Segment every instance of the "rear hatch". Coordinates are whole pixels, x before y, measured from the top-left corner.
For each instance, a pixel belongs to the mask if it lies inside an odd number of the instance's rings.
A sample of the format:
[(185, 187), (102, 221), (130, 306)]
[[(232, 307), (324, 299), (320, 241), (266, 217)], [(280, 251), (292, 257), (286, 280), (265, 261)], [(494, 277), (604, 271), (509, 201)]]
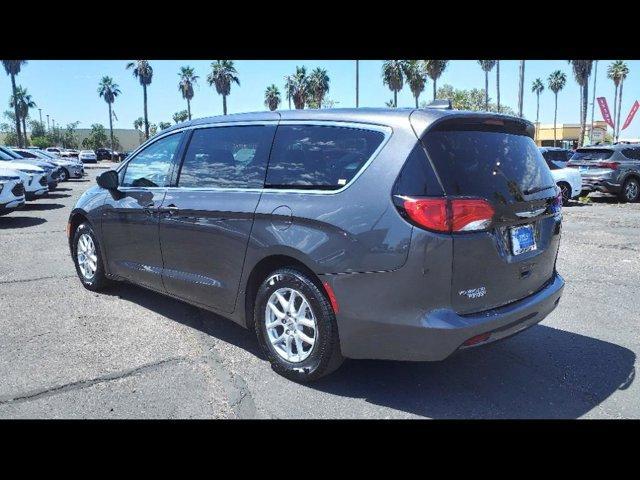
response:
[(602, 148), (585, 148), (581, 149), (577, 149), (567, 166), (573, 168), (577, 168), (580, 173), (587, 176), (596, 176), (611, 172), (612, 163), (609, 161), (614, 153), (614, 149)]
[(517, 119), (479, 115), (441, 120), (424, 134), (422, 141), (447, 197), (454, 199), (484, 199), (493, 207), (494, 213), (490, 224), (481, 231), (453, 231), (452, 304), (457, 313), (468, 314), (483, 311), (508, 304), (528, 296), (539, 290), (553, 277), (560, 234), (560, 210), (558, 204), (558, 190), (547, 164), (531, 137), (531, 124)]

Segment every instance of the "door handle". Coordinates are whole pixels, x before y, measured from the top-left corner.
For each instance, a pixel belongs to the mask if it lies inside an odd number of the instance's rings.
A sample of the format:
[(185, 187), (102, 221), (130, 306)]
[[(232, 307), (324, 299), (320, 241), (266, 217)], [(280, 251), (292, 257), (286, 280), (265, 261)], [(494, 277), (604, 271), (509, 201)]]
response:
[(179, 209), (176, 205), (172, 204), (162, 208), (161, 210), (165, 213), (166, 213), (170, 216), (179, 211)]

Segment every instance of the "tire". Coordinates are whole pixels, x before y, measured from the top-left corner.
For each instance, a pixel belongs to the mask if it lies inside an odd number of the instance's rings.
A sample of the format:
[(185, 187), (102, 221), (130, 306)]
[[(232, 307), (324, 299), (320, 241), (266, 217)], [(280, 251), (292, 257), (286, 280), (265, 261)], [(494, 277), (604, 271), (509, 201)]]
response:
[[(254, 305), (254, 324), (257, 337), (261, 347), (275, 372), (291, 380), (302, 383), (314, 381), (336, 370), (344, 360), (340, 351), (337, 323), (333, 309), (326, 296), (308, 275), (294, 268), (281, 268), (268, 275), (259, 288)], [(298, 323), (295, 316), (291, 317), (286, 316), (287, 311), (286, 306), (290, 305), (291, 291), (296, 291), (293, 310), (299, 313), (306, 311), (300, 318), (305, 324)], [(278, 310), (280, 317), (267, 305), (271, 300)], [(267, 322), (280, 323), (274, 327), (267, 329)], [(285, 359), (288, 344), (292, 357)], [(302, 309), (303, 299), (308, 303), (309, 309)], [(312, 346), (302, 338), (314, 340)], [(281, 296), (286, 302), (282, 304), (277, 294)], [(279, 343), (275, 337), (286, 339)], [(295, 333), (286, 336), (287, 331)], [(297, 349), (302, 345), (302, 353)]]
[(621, 191), (619, 197), (621, 201), (626, 202), (637, 202), (640, 198), (640, 182), (635, 178), (628, 178), (624, 183)]
[[(78, 277), (85, 288), (92, 291), (101, 291), (111, 283), (106, 277), (103, 262), (101, 257), (99, 241), (93, 230), (91, 225), (87, 222), (80, 225), (74, 233), (72, 247), (73, 259)], [(82, 238), (83, 245), (87, 237), (90, 237), (95, 255), (95, 269), (92, 275), (87, 275), (86, 266), (84, 270), (80, 263), (78, 252), (79, 248), (83, 248), (79, 243)]]
[(68, 170), (65, 168), (63, 168), (60, 175), (59, 180), (60, 182), (64, 182), (68, 180), (69, 180), (70, 176)]
[(571, 186), (565, 182), (560, 182), (556, 185), (561, 189), (563, 206), (564, 205), (568, 205), (571, 199), (572, 192), (571, 190)]

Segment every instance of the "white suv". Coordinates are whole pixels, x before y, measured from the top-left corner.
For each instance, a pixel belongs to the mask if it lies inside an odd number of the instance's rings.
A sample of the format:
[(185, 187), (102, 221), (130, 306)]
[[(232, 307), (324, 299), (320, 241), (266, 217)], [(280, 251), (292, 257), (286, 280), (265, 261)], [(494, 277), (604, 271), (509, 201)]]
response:
[(0, 216), (5, 215), (18, 208), (22, 207), (25, 203), (25, 192), (22, 178), (27, 175), (15, 170), (0, 168)]
[(26, 201), (38, 198), (48, 193), (47, 173), (41, 168), (31, 164), (18, 162), (1, 151), (0, 152), (0, 168), (18, 171), (27, 174), (24, 184)]

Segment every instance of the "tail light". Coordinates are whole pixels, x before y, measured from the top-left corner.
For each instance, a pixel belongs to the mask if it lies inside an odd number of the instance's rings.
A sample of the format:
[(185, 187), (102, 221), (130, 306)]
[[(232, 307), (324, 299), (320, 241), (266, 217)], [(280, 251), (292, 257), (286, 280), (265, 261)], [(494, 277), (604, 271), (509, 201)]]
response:
[(445, 233), (467, 232), (485, 230), (490, 226), (495, 212), (490, 203), (483, 199), (457, 198), (422, 198), (400, 197), (401, 205), (409, 219), (416, 225), (429, 230)]
[(596, 167), (607, 169), (617, 170), (619, 167), (619, 162), (598, 162)]
[(562, 193), (559, 189), (558, 192), (553, 202), (553, 212), (556, 214), (560, 213), (562, 209), (563, 202)]

